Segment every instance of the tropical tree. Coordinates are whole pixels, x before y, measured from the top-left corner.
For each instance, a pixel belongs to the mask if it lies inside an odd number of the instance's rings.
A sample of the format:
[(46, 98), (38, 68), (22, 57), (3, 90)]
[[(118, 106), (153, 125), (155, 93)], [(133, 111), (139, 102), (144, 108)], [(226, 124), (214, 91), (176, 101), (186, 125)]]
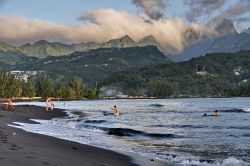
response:
[(66, 96), (66, 88), (67, 88), (65, 84), (63, 83), (57, 83), (55, 87), (55, 96), (59, 98), (65, 98)]
[(38, 77), (36, 83), (36, 92), (38, 96), (40, 96), (45, 99), (46, 97), (54, 95), (53, 94), (53, 84), (52, 80), (49, 75), (43, 74), (39, 76)]
[(29, 97), (35, 97), (36, 95), (36, 90), (34, 82), (31, 80), (26, 81), (28, 82), (23, 82), (22, 89), (22, 96)]
[(73, 90), (76, 97), (76, 99), (81, 99), (83, 97), (84, 85), (82, 79), (79, 77), (73, 77), (71, 81), (70, 79), (69, 86), (72, 90)]

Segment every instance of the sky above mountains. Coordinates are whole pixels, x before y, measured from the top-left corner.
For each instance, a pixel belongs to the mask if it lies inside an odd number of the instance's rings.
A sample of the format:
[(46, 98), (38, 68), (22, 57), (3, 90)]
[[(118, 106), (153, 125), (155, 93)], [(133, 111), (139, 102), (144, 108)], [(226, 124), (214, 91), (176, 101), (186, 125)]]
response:
[(57, 41), (65, 43), (84, 42), (92, 41), (97, 42), (103, 42), (126, 35), (130, 36), (137, 41), (152, 34), (162, 46), (174, 51), (181, 51), (189, 41), (183, 35), (186, 31), (191, 29), (197, 33), (200, 37), (205, 36), (216, 36), (215, 26), (225, 18), (231, 19), (234, 23), (238, 31), (242, 31), (250, 26), (250, 0), (118, 0), (61, 0), (45, 0), (41, 1), (33, 0), (0, 0), (0, 40), (13, 45), (19, 45), (43, 39), (50, 41)]

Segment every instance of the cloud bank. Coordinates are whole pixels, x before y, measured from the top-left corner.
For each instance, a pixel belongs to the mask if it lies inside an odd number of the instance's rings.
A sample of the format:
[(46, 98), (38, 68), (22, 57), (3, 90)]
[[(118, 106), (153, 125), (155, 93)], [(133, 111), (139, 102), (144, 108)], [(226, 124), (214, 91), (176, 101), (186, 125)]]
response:
[[(137, 41), (142, 39), (147, 36), (152, 35), (160, 44), (163, 49), (168, 52), (173, 53), (181, 52), (186, 45), (198, 41), (205, 36), (215, 36), (218, 32), (213, 28), (224, 18), (229, 18), (240, 23), (250, 20), (246, 15), (250, 10), (250, 1), (246, 0), (233, 1), (235, 2), (228, 5), (226, 0), (186, 0), (185, 4), (189, 6), (190, 10), (186, 13), (186, 17), (189, 22), (185, 22), (183, 18), (164, 17), (164, 11), (169, 5), (170, 0), (130, 0), (137, 7), (143, 10), (143, 13), (137, 14), (129, 13), (126, 11), (119, 11), (112, 9), (102, 9), (81, 13), (78, 18), (80, 24), (74, 25), (56, 23), (39, 19), (29, 19), (23, 16), (17, 15), (0, 15), (0, 41), (15, 45), (19, 45), (44, 39), (50, 41), (57, 41), (66, 43), (87, 42), (105, 42), (111, 39), (119, 38), (125, 35), (128, 35)], [(208, 24), (204, 24), (199, 23), (198, 19), (202, 19), (208, 20)]]
[(111, 9), (99, 9), (99, 10), (83, 13), (78, 19), (82, 22), (77, 25), (60, 24), (38, 19), (28, 19), (22, 16), (14, 15), (0, 15), (0, 40), (11, 44), (18, 45), (43, 39), (50, 41), (57, 41), (69, 43), (72, 42), (92, 41), (97, 42), (105, 42), (111, 39), (118, 38), (127, 35), (138, 41), (147, 36), (153, 35), (163, 48), (172, 53), (178, 52), (182, 50), (185, 44), (186, 40), (183, 36), (183, 33), (188, 29), (192, 29), (199, 32), (200, 35), (212, 34), (213, 30), (198, 24), (188, 24), (184, 22), (179, 18), (154, 20), (145, 15), (138, 15), (129, 13), (125, 11), (118, 11)]

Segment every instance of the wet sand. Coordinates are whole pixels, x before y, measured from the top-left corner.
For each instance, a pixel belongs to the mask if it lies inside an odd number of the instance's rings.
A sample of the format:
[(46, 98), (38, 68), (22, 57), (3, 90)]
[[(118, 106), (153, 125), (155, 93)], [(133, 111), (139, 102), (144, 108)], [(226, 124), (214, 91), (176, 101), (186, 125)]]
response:
[[(53, 137), (36, 134), (27, 132), (17, 128), (9, 127), (8, 124), (14, 124), (11, 122), (16, 122), (35, 123), (28, 119), (51, 119), (57, 117), (63, 117), (67, 114), (62, 110), (57, 109), (52, 112), (46, 112), (44, 108), (36, 106), (16, 106), (16, 110), (6, 110), (0, 109), (0, 161), (1, 165), (10, 166), (132, 166), (139, 165), (133, 163), (131, 157), (111, 151), (99, 148), (81, 144), (69, 141), (58, 139)], [(155, 164), (151, 163), (153, 165), (157, 165), (155, 162)]]

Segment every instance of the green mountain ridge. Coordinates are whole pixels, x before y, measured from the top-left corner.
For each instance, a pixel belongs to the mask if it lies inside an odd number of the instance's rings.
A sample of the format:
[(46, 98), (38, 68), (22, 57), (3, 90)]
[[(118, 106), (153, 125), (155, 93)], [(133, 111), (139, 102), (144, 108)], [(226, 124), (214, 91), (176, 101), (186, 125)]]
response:
[(26, 44), (20, 47), (21, 52), (29, 56), (39, 57), (40, 58), (44, 58), (48, 56), (58, 56), (67, 55), (75, 51), (73, 47), (69, 45), (64, 44), (56, 42), (51, 43), (45, 40), (41, 40), (37, 42), (31, 45), (32, 44)]
[(31, 58), (27, 56), (23, 53), (21, 51), (19, 48), (10, 46), (5, 43), (1, 42), (0, 43), (0, 60), (1, 64), (0, 67), (3, 69), (7, 68), (11, 68), (12, 65), (28, 63), (31, 63), (37, 60), (35, 57), (31, 57)]
[(16, 50), (16, 48), (9, 45), (5, 43), (0, 41), (0, 51), (4, 52), (8, 51), (12, 51)]
[(28, 57), (22, 53), (21, 52), (5, 51), (6, 52), (0, 51), (0, 62), (2, 62), (2, 65), (0, 65), (1, 68), (6, 68), (7, 65), (9, 69), (11, 66), (19, 64), (20, 65), (24, 65), (38, 61), (38, 59), (34, 57)]
[(128, 69), (137, 68), (153, 65), (169, 63), (168, 58), (154, 46), (147, 46), (143, 47), (117, 48), (101, 48), (88, 51), (84, 52), (76, 52), (70, 55), (65, 56), (53, 57), (49, 57), (40, 60), (36, 62), (25, 65), (24, 64), (16, 65), (14, 70), (31, 71), (43, 71), (53, 76), (53, 78), (60, 80), (61, 79), (66, 79), (76, 76), (82, 77), (87, 83), (94, 83), (102, 80), (108, 77), (113, 73), (119, 71), (123, 71)]

